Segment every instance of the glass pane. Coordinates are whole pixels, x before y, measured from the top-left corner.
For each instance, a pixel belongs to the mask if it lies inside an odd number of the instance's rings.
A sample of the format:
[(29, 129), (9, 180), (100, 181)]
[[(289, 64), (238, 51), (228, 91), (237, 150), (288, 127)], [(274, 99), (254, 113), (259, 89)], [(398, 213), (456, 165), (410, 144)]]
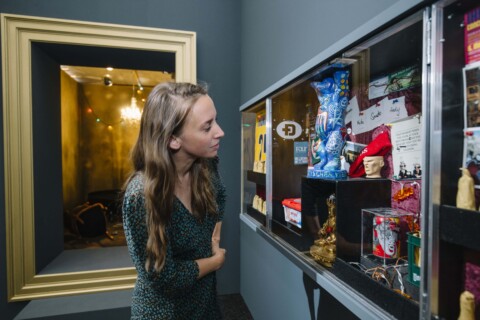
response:
[[(272, 97), (272, 232), (294, 247), (299, 255), (309, 261), (316, 260), (316, 268), (325, 267), (354, 289), (365, 295), (376, 304), (393, 306), (387, 311), (398, 317), (418, 317), (419, 311), (418, 303), (419, 298), (418, 281), (409, 281), (407, 231), (419, 230), (422, 150), (421, 136), (423, 20), (420, 12), (361, 44), (353, 47)], [(371, 294), (378, 289), (384, 294)]]
[(466, 308), (461, 312), (466, 312), (469, 306), (468, 300), (464, 296), (459, 304), (459, 299), (462, 292), (467, 291), (473, 294), (470, 307), (480, 307), (478, 286), (480, 270), (480, 239), (477, 227), (480, 221), (480, 216), (477, 211), (480, 204), (480, 86), (480, 5), (478, 1), (470, 0), (454, 1), (444, 8), (442, 15), (443, 28), (442, 53), (443, 58), (442, 71), (442, 92), (441, 101), (442, 123), (441, 184), (440, 190), (439, 235), (439, 284), (437, 307), (432, 311), (442, 318), (457, 318), (460, 313), (460, 304)]
[(266, 107), (265, 103), (261, 103), (243, 112), (242, 113), (242, 139), (243, 143), (242, 156), (242, 163), (243, 167), (242, 178), (243, 183), (242, 212), (247, 214), (252, 217), (263, 225), (266, 225), (266, 161), (267, 157), (266, 153), (267, 139)]

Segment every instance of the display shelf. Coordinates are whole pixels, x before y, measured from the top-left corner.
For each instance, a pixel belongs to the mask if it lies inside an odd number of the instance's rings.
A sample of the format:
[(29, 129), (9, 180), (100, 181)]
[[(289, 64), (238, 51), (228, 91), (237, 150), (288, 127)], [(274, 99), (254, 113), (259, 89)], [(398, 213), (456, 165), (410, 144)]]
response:
[(365, 273), (349, 263), (341, 259), (337, 259), (331, 271), (336, 276), (352, 286), (352, 288), (361, 294), (366, 296), (380, 308), (391, 314), (398, 319), (414, 319), (418, 318), (419, 310), (419, 303), (407, 298), (392, 290), (385, 285), (373, 279), (365, 274)]
[(335, 194), (336, 200), (336, 218), (337, 256), (347, 260), (359, 262), (362, 237), (361, 238), (362, 214), (362, 209), (384, 207), (389, 207), (391, 203), (391, 182), (387, 179), (372, 179), (358, 178), (343, 180), (332, 180), (314, 179), (302, 177), (302, 221), (304, 228), (304, 234), (313, 244), (313, 239), (319, 231), (320, 227), (326, 220), (328, 216), (326, 200), (331, 194)]
[(256, 184), (259, 185), (265, 186), (266, 184), (266, 174), (253, 171), (254, 170), (248, 170), (247, 173), (247, 180)]
[(252, 207), (253, 206), (248, 206), (247, 208), (247, 212), (250, 216), (263, 225), (267, 224), (266, 223), (266, 216), (257, 210)]
[(442, 205), (440, 211), (440, 240), (474, 250), (480, 251), (480, 212), (461, 209), (452, 206)]
[[(346, 305), (357, 316), (361, 319), (417, 319), (419, 312), (419, 305), (415, 302), (404, 297), (372, 279), (357, 268), (341, 259), (337, 259), (332, 268), (326, 268), (314, 261), (308, 252), (308, 243), (299, 235), (289, 232), (284, 226), (277, 224), (275, 228), (277, 232), (273, 233), (260, 226), (253, 229), (259, 234), (306, 274), (324, 288), (334, 297)], [(244, 215), (240, 215), (241, 220), (251, 226), (251, 217)]]
[[(398, 319), (414, 319), (418, 317), (419, 310), (418, 299), (418, 288), (408, 284), (406, 280), (407, 274), (403, 272), (402, 282), (405, 288), (405, 292), (414, 299), (406, 298), (390, 288), (385, 284), (380, 283), (359, 269), (359, 264), (348, 262), (342, 259), (337, 258), (332, 268), (326, 268), (314, 261), (309, 252), (311, 244), (310, 240), (297, 233), (291, 232), (291, 230), (281, 224), (273, 223), (271, 232), (266, 233), (277, 241), (277, 245), (281, 244), (299, 255), (300, 261), (313, 267), (316, 273), (323, 273), (327, 272), (338, 279), (348, 284), (359, 294), (366, 296), (376, 305)], [(389, 273), (393, 280), (394, 288), (400, 290), (400, 284), (393, 273)], [(362, 262), (364, 269), (375, 268), (373, 264), (366, 264)], [(302, 268), (306, 267), (300, 264)]]

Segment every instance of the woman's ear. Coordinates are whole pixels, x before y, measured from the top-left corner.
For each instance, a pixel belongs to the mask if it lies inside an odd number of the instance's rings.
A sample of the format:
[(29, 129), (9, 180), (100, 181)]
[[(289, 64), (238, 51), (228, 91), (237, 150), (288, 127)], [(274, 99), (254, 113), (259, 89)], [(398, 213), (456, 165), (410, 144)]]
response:
[(170, 138), (169, 147), (173, 150), (179, 150), (181, 146), (181, 143), (180, 139), (174, 136), (171, 136)]

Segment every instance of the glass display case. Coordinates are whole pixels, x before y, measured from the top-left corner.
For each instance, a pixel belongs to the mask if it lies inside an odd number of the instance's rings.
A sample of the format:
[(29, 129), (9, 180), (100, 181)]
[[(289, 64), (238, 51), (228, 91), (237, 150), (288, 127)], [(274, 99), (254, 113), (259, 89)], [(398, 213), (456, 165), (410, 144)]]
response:
[[(422, 12), (418, 12), (355, 46), (349, 47), (258, 103), (242, 110), (243, 146), (243, 214), (253, 218), (268, 233), (292, 251), (302, 261), (319, 272), (329, 272), (338, 280), (344, 282), (359, 294), (363, 295), (395, 317), (417, 317), (419, 313), (419, 287), (408, 283), (406, 232), (411, 230), (404, 230), (401, 253), (394, 259), (362, 259), (362, 249), (372, 251), (372, 238), (367, 244), (362, 242), (362, 210), (367, 209), (395, 207), (392, 192), (394, 183), (402, 184), (402, 191), (417, 189), (416, 198), (407, 201), (420, 203), (421, 176), (413, 174), (414, 164), (423, 165), (421, 150), (422, 87), (424, 21)], [(336, 161), (342, 166), (334, 178), (330, 171), (319, 176), (314, 169), (322, 162), (321, 144), (328, 149), (335, 134), (343, 140), (338, 160), (326, 159), (325, 168)], [(380, 156), (383, 166), (378, 177), (366, 178), (364, 174), (350, 174), (356, 165), (360, 170), (365, 166), (361, 163), (362, 151), (367, 148), (373, 152), (370, 156)], [(321, 86), (325, 83), (334, 83), (337, 79), (341, 96), (349, 100), (343, 112), (343, 119), (335, 120), (338, 115), (333, 108), (328, 108), (327, 95)], [(400, 176), (401, 171), (393, 167), (402, 161), (408, 164), (408, 176)], [(420, 204), (411, 205), (409, 216), (420, 217)], [(266, 214), (261, 214), (254, 196), (266, 202)], [(263, 170), (257, 170), (256, 162), (264, 160)], [(323, 130), (332, 130), (322, 138), (318, 133)], [(265, 142), (266, 149), (259, 151), (258, 146)], [(391, 150), (390, 139), (399, 150)], [(417, 140), (406, 144), (404, 138)], [(337, 129), (329, 125), (334, 122), (338, 124)], [(399, 138), (404, 145), (398, 146)]]
[[(430, 247), (432, 254), (428, 263), (432, 280), (426, 284), (426, 289), (432, 292), (427, 305), (431, 313), (446, 319), (457, 318), (461, 312), (460, 308), (462, 304), (464, 313), (469, 307), (476, 306), (476, 319), (480, 319), (480, 236), (478, 230), (480, 226), (480, 215), (478, 211), (480, 190), (478, 169), (479, 165), (478, 115), (480, 98), (479, 92), (480, 76), (480, 3), (476, 1), (442, 1), (433, 6), (432, 17), (433, 44), (432, 49), (432, 85), (431, 100), (437, 102), (432, 104), (429, 135), (431, 139), (430, 148), (431, 169), (430, 182), (432, 186), (429, 202), (432, 215)], [(474, 186), (470, 205), (465, 204), (468, 193), (464, 181), (471, 181)], [(460, 301), (460, 297), (466, 290), (473, 294), (471, 301)]]
[[(242, 107), (243, 131), (243, 205), (241, 215), (255, 218), (259, 229), (278, 244), (278, 248), (321, 285), (333, 290), (340, 285), (345, 292), (335, 295), (348, 308), (349, 296), (368, 301), (362, 306), (368, 310), (359, 317), (443, 319), (457, 318), (461, 311), (460, 295), (467, 290), (474, 295), (465, 300), (480, 309), (480, 239), (477, 231), (480, 226), (480, 137), (480, 123), (477, 119), (480, 107), (480, 4), (473, 0), (431, 2), (362, 39), (344, 45), (342, 50), (268, 94), (254, 104)], [(260, 157), (250, 139), (261, 140), (255, 130), (263, 115), (265, 119), (265, 158)], [(326, 84), (340, 88), (336, 92), (349, 100), (345, 107), (339, 101), (331, 113), (328, 105), (336, 98), (326, 93)], [(266, 212), (256, 217), (251, 208), (255, 194), (265, 201)], [(266, 160), (261, 178), (252, 177), (255, 158)], [(339, 74), (347, 74), (344, 87), (334, 81)], [(341, 138), (334, 143), (330, 141), (334, 134)], [(341, 143), (339, 153), (333, 148)]]

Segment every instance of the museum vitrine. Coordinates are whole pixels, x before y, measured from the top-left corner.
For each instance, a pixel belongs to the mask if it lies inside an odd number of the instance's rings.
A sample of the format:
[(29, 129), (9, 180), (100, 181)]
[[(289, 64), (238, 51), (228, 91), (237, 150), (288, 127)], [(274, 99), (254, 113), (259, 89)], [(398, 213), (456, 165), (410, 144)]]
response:
[[(379, 318), (456, 318), (460, 313), (460, 295), (467, 290), (473, 294), (466, 299), (471, 304), (479, 306), (480, 261), (478, 228), (480, 224), (480, 215), (477, 211), (480, 200), (478, 118), (480, 95), (480, 4), (472, 0), (438, 2), (428, 5), (378, 30), (374, 34), (343, 45), (343, 49), (332, 56), (325, 56), (318, 65), (284, 83), (254, 103), (241, 107), (243, 126), (243, 202), (242, 215), (252, 216), (247, 208), (257, 206), (252, 196), (261, 195), (267, 211), (257, 226), (293, 258), (296, 265), (306, 270), (316, 270), (316, 279), (325, 275), (368, 300)], [(261, 143), (265, 143), (263, 173), (260, 181), (251, 177), (258, 151), (250, 141), (253, 137), (260, 144), (259, 134), (265, 134)], [(458, 205), (458, 199), (465, 199), (466, 192), (458, 187), (462, 171), (476, 187), (468, 189), (474, 200), (471, 208)], [(259, 127), (259, 119), (266, 119), (265, 127)]]
[[(264, 230), (292, 251), (305, 263), (319, 272), (328, 272), (368, 299), (386, 314), (396, 317), (419, 317), (419, 283), (409, 283), (408, 278), (407, 232), (419, 232), (422, 173), (415, 175), (415, 167), (423, 166), (422, 149), (422, 74), (425, 70), (423, 56), (424, 21), (422, 12), (418, 12), (356, 45), (348, 46), (342, 51), (259, 102), (242, 110), (243, 130), (243, 214), (254, 216)], [(365, 165), (365, 159), (374, 157), (382, 162), (378, 177), (366, 177), (365, 173), (371, 165)], [(267, 210), (262, 221), (250, 213), (252, 207), (259, 207), (254, 196), (263, 198)], [(379, 210), (388, 214), (366, 217), (361, 212), (366, 209)], [(389, 214), (406, 208), (410, 212), (402, 219)], [(252, 171), (263, 172), (261, 181), (254, 180)], [(259, 152), (259, 143), (265, 143), (266, 148)], [(386, 239), (396, 238), (393, 244), (387, 244)], [(264, 158), (265, 164), (258, 164)]]
[[(476, 1), (443, 1), (432, 7), (432, 28), (435, 32), (432, 38), (432, 73), (439, 76), (431, 78), (432, 86), (432, 114), (430, 121), (431, 184), (430, 207), (432, 214), (432, 224), (429, 228), (439, 233), (432, 233), (432, 255), (427, 263), (431, 266), (432, 280), (428, 288), (431, 293), (429, 304), (432, 313), (446, 319), (457, 318), (461, 313), (473, 319), (480, 319), (480, 237), (478, 231), (480, 224), (480, 215), (478, 211), (480, 190), (479, 179), (479, 126), (478, 117), (480, 97), (479, 93), (480, 75), (480, 4)], [(469, 314), (476, 305), (476, 315)], [(470, 182), (473, 188), (466, 187), (465, 182)]]
[[(477, 231), (480, 226), (479, 138), (480, 70), (480, 6), (477, 0), (431, 2), (367, 37), (335, 47), (344, 48), (333, 55), (323, 56), (318, 65), (292, 77), (252, 104), (241, 107), (244, 131), (243, 159), (244, 171), (242, 216), (249, 215), (247, 207), (255, 205), (251, 195), (262, 195), (267, 212), (257, 227), (294, 263), (329, 291), (340, 285), (346, 293), (337, 292), (336, 297), (349, 308), (349, 295), (367, 300), (366, 311), (358, 317), (393, 318), (451, 319), (467, 314), (478, 320), (480, 313), (473, 314), (480, 304), (480, 239)], [(247, 170), (255, 166), (251, 155), (259, 153), (249, 141), (252, 137), (265, 144), (262, 180), (255, 180)], [(266, 119), (265, 127), (258, 127), (259, 119)]]

